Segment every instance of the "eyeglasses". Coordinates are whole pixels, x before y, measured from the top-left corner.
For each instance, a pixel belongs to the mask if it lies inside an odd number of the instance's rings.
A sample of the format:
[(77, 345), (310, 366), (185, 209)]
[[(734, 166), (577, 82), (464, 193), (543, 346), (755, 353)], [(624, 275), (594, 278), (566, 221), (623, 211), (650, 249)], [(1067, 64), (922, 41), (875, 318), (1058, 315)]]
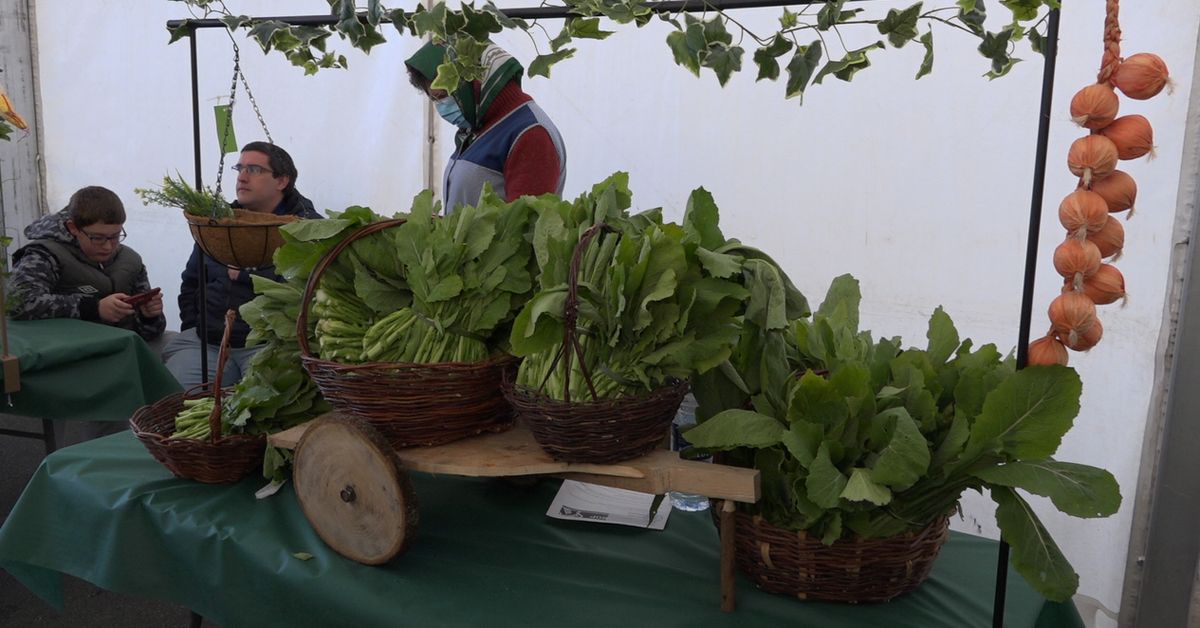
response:
[(80, 228), (80, 232), (84, 234), (94, 245), (102, 245), (106, 243), (118, 243), (123, 241), (127, 234), (123, 228), (120, 233), (112, 236), (96, 235), (90, 234)]
[(236, 164), (230, 167), (234, 171), (239, 173), (243, 171), (247, 172), (250, 175), (255, 176), (265, 172), (274, 174), (274, 171), (269, 168), (255, 164)]

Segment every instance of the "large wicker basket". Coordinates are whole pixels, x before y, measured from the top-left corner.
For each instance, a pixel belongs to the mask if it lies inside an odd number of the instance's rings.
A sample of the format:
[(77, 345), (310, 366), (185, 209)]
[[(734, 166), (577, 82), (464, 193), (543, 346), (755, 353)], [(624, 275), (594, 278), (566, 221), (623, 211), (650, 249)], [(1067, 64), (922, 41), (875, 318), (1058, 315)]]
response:
[(885, 602), (916, 589), (928, 576), (942, 546), (948, 538), (948, 517), (940, 517), (919, 531), (882, 539), (841, 539), (827, 546), (818, 538), (805, 533), (786, 530), (768, 522), (761, 516), (739, 511), (735, 513), (736, 529), (736, 561), (738, 568), (765, 591), (794, 596), (801, 599), (850, 603)]
[(369, 224), (338, 243), (318, 262), (305, 287), (297, 324), (302, 363), (326, 400), (336, 409), (368, 421), (396, 448), (438, 445), (485, 432), (501, 432), (513, 425), (513, 410), (499, 390), (506, 371), (515, 368), (518, 360), (508, 355), (494, 357), (484, 362), (423, 364), (388, 363), (346, 364), (322, 359), (312, 354), (308, 337), (308, 309), (322, 275), (342, 251), (359, 239), (404, 223), (403, 218)]
[[(221, 375), (228, 356), (230, 331), (237, 313), (231, 309), (225, 313), (225, 326), (214, 381), (193, 388), (185, 392), (170, 395), (152, 404), (139, 408), (130, 419), (131, 430), (155, 458), (176, 476), (205, 483), (218, 484), (235, 482), (261, 467), (265, 451), (266, 441), (265, 435), (221, 435), (221, 395), (230, 391), (220, 388)], [(183, 400), (203, 398), (213, 396), (216, 405), (209, 417), (210, 435), (209, 439), (171, 438), (175, 431), (175, 417), (184, 407)]]
[(222, 264), (239, 268), (251, 268), (271, 265), (274, 252), (284, 243), (278, 226), (298, 220), (298, 216), (263, 213), (234, 208), (232, 218), (216, 219), (184, 213), (193, 238), (202, 251)]
[[(568, 462), (589, 463), (611, 463), (633, 458), (653, 450), (665, 441), (668, 428), (688, 390), (686, 381), (670, 381), (657, 389), (639, 395), (608, 399), (599, 399), (584, 360), (576, 326), (578, 313), (578, 276), (582, 255), (596, 235), (610, 228), (600, 223), (589, 228), (581, 237), (573, 253), (568, 276), (568, 292), (564, 308), (564, 340), (554, 360), (565, 367), (563, 400), (555, 399), (544, 393), (545, 381), (539, 389), (522, 386), (506, 381), (504, 392), (523, 422), (527, 424), (539, 445), (555, 459)], [(570, 376), (575, 359), (593, 395), (591, 401), (570, 400)]]

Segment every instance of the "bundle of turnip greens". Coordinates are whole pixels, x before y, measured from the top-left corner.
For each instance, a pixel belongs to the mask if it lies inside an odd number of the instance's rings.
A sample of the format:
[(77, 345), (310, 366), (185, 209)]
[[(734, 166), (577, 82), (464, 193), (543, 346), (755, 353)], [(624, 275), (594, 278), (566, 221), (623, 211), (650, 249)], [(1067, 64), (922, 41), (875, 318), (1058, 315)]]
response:
[[(540, 271), (539, 290), (516, 317), (510, 339), (514, 354), (524, 357), (516, 383), (556, 399), (591, 401), (593, 386), (597, 398), (606, 399), (643, 393), (660, 387), (673, 378), (682, 380), (725, 363), (738, 339), (743, 311), (752, 300), (760, 307), (782, 307), (785, 300), (804, 300), (769, 258), (720, 234), (717, 208), (703, 187), (692, 192), (682, 226), (663, 222), (660, 209), (629, 215), (631, 200), (626, 173), (617, 173), (571, 204), (563, 203), (543, 207), (534, 229), (533, 243)], [(582, 253), (578, 277), (578, 334), (583, 355), (569, 361), (561, 358), (571, 256), (587, 229), (601, 222), (612, 228), (596, 236)], [(768, 269), (774, 283), (747, 281)], [(767, 295), (752, 298), (757, 290), (767, 290)], [(590, 374), (590, 387), (580, 363)]]

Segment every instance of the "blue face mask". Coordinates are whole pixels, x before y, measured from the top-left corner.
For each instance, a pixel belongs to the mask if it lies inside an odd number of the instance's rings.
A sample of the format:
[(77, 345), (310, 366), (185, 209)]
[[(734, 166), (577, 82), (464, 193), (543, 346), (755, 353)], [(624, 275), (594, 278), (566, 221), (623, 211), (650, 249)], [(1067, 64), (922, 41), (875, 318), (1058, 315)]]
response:
[(439, 115), (448, 122), (460, 128), (465, 130), (469, 129), (469, 125), (457, 102), (452, 97), (448, 96), (439, 100), (435, 101), (435, 107)]

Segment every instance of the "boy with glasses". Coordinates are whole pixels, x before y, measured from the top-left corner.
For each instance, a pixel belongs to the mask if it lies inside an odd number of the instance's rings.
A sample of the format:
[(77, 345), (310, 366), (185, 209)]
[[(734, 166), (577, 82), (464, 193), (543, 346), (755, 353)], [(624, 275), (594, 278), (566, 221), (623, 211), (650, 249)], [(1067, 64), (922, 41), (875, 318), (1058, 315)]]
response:
[(73, 318), (104, 323), (132, 330), (149, 342), (158, 339), (166, 328), (161, 294), (131, 299), (151, 291), (146, 268), (137, 252), (124, 244), (126, 214), (119, 196), (106, 188), (90, 185), (75, 192), (65, 209), (37, 220), (24, 229), (29, 242), (14, 253), (9, 289), (11, 299), (10, 314), (15, 319)]

